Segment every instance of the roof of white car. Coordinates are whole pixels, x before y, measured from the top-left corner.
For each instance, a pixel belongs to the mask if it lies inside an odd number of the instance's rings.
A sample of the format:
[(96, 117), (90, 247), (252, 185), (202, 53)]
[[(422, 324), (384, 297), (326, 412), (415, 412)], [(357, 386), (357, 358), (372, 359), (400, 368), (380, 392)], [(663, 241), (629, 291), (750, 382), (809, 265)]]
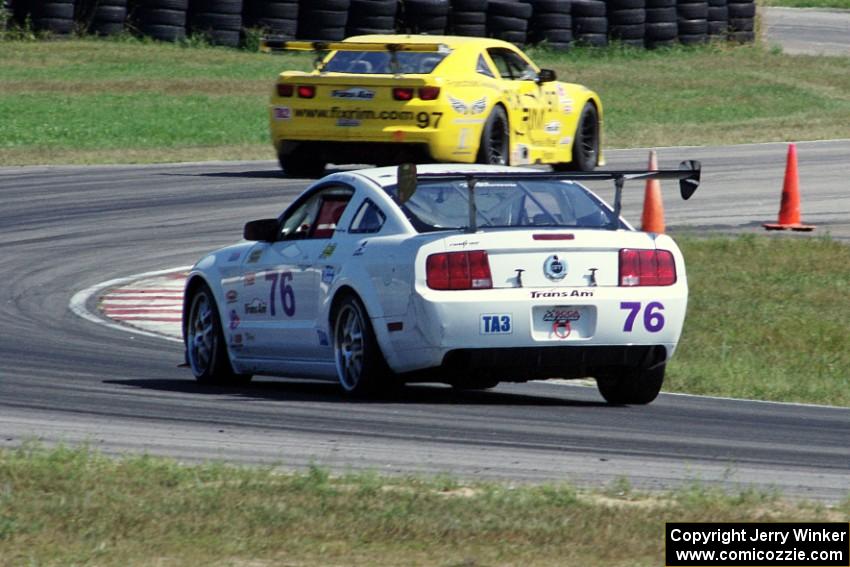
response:
[[(508, 175), (512, 173), (540, 171), (535, 169), (505, 166), (473, 164), (455, 164), (431, 164), (417, 165), (417, 173), (465, 174), (486, 172), (491, 173), (504, 173)], [(362, 176), (383, 187), (395, 185), (397, 181), (398, 166), (389, 166), (351, 171), (346, 172)]]

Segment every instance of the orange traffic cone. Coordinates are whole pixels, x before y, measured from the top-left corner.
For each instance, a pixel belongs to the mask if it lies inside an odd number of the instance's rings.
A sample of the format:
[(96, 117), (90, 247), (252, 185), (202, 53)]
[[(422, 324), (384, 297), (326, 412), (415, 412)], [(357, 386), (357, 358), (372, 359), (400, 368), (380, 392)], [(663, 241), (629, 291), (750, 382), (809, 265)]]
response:
[[(661, 233), (665, 232), (664, 212), (661, 192), (660, 181), (656, 179), (651, 179), (646, 181), (644, 203), (642, 215), (642, 230), (646, 232)], [(658, 171), (657, 155), (655, 150), (650, 150), (648, 170), (653, 171)]]
[(812, 231), (814, 226), (801, 224), (799, 186), (797, 164), (796, 145), (792, 143), (788, 148), (787, 161), (781, 200), (781, 205), (777, 224), (762, 224), (767, 230), (784, 230), (789, 229), (797, 231)]

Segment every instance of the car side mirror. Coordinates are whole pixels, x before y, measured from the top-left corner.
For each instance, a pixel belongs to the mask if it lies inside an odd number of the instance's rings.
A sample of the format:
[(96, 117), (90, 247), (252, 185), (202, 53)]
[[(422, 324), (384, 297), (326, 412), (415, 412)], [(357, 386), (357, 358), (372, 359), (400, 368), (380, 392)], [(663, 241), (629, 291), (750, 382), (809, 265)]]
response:
[(250, 241), (272, 242), (276, 240), (279, 233), (280, 223), (277, 219), (261, 219), (259, 220), (250, 221), (244, 225), (243, 235), (244, 239)]
[(541, 69), (537, 77), (537, 83), (539, 84), (541, 83), (552, 82), (556, 80), (556, 74), (554, 70), (550, 69)]

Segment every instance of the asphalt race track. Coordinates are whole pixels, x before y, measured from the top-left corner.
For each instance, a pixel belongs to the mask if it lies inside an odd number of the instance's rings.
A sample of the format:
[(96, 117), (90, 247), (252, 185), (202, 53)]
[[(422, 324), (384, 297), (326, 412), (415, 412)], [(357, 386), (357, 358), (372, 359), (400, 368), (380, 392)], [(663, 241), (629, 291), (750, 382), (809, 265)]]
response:
[[(304, 180), (284, 179), (273, 162), (135, 166), (0, 168), (0, 273), (3, 279), (0, 314), (0, 447), (13, 447), (32, 439), (47, 444), (85, 442), (106, 453), (145, 451), (189, 461), (220, 459), (236, 463), (272, 463), (298, 468), (314, 463), (340, 471), (369, 468), (384, 472), (451, 473), (465, 477), (527, 481), (560, 480), (595, 485), (626, 477), (640, 488), (664, 488), (692, 481), (735, 487), (749, 485), (777, 487), (790, 495), (834, 501), (847, 497), (850, 483), (850, 409), (714, 399), (665, 394), (648, 407), (607, 407), (594, 388), (548, 383), (500, 386), (493, 391), (459, 394), (440, 386), (410, 386), (398, 398), (354, 403), (341, 398), (333, 384), (260, 378), (242, 390), (199, 387), (183, 367), (181, 345), (153, 337), (124, 333), (82, 319), (68, 309), (73, 294), (105, 280), (190, 264), (204, 252), (238, 239), (245, 220), (274, 216), (306, 185)], [(667, 223), (673, 233), (760, 233), (760, 223), (777, 219), (786, 150), (784, 143), (733, 147), (661, 149), (661, 167), (674, 167), (680, 159), (702, 159), (704, 184), (691, 201), (682, 204), (671, 190), (665, 196)], [(803, 220), (818, 227), (815, 233), (850, 241), (850, 141), (799, 143)], [(609, 168), (644, 167), (646, 150), (607, 151)], [(625, 215), (637, 220), (643, 187), (627, 187)]]

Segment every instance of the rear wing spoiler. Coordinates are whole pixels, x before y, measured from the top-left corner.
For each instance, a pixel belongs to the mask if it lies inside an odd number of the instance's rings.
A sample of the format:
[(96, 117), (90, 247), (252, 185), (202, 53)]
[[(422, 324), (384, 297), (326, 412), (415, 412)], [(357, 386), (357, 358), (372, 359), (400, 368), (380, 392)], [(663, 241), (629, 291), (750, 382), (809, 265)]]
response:
[(278, 37), (269, 36), (261, 38), (260, 45), (260, 51), (267, 53), (287, 51), (357, 51), (380, 52), (443, 52), (449, 50), (445, 44), (431, 43), (396, 43), (324, 41), (288, 41)]
[[(622, 193), (626, 180), (679, 179), (680, 194), (683, 200), (689, 200), (699, 186), (701, 173), (701, 163), (696, 160), (681, 161), (679, 168), (675, 170), (637, 170), (574, 172), (512, 172), (508, 174), (512, 179), (545, 179), (582, 181), (601, 180), (613, 180), (615, 184), (614, 219), (611, 229), (616, 229), (619, 225), (622, 206)], [(403, 204), (412, 196), (416, 189), (417, 179), (448, 180), (465, 180), (467, 184), (470, 211), (468, 232), (476, 232), (477, 212), (474, 196), (475, 185), (479, 180), (504, 179), (506, 172), (454, 173), (424, 173), (416, 175), (415, 164), (401, 164), (398, 171), (399, 201)]]
[(395, 76), (400, 74), (400, 68), (397, 56), (398, 52), (413, 52), (426, 53), (430, 52), (449, 53), (449, 49), (445, 44), (437, 43), (400, 43), (323, 41), (288, 41), (278, 37), (270, 36), (261, 38), (260, 51), (266, 53), (278, 53), (288, 51), (312, 51), (314, 55), (314, 68), (321, 72), (324, 58), (329, 51), (386, 52), (390, 54), (390, 66)]

